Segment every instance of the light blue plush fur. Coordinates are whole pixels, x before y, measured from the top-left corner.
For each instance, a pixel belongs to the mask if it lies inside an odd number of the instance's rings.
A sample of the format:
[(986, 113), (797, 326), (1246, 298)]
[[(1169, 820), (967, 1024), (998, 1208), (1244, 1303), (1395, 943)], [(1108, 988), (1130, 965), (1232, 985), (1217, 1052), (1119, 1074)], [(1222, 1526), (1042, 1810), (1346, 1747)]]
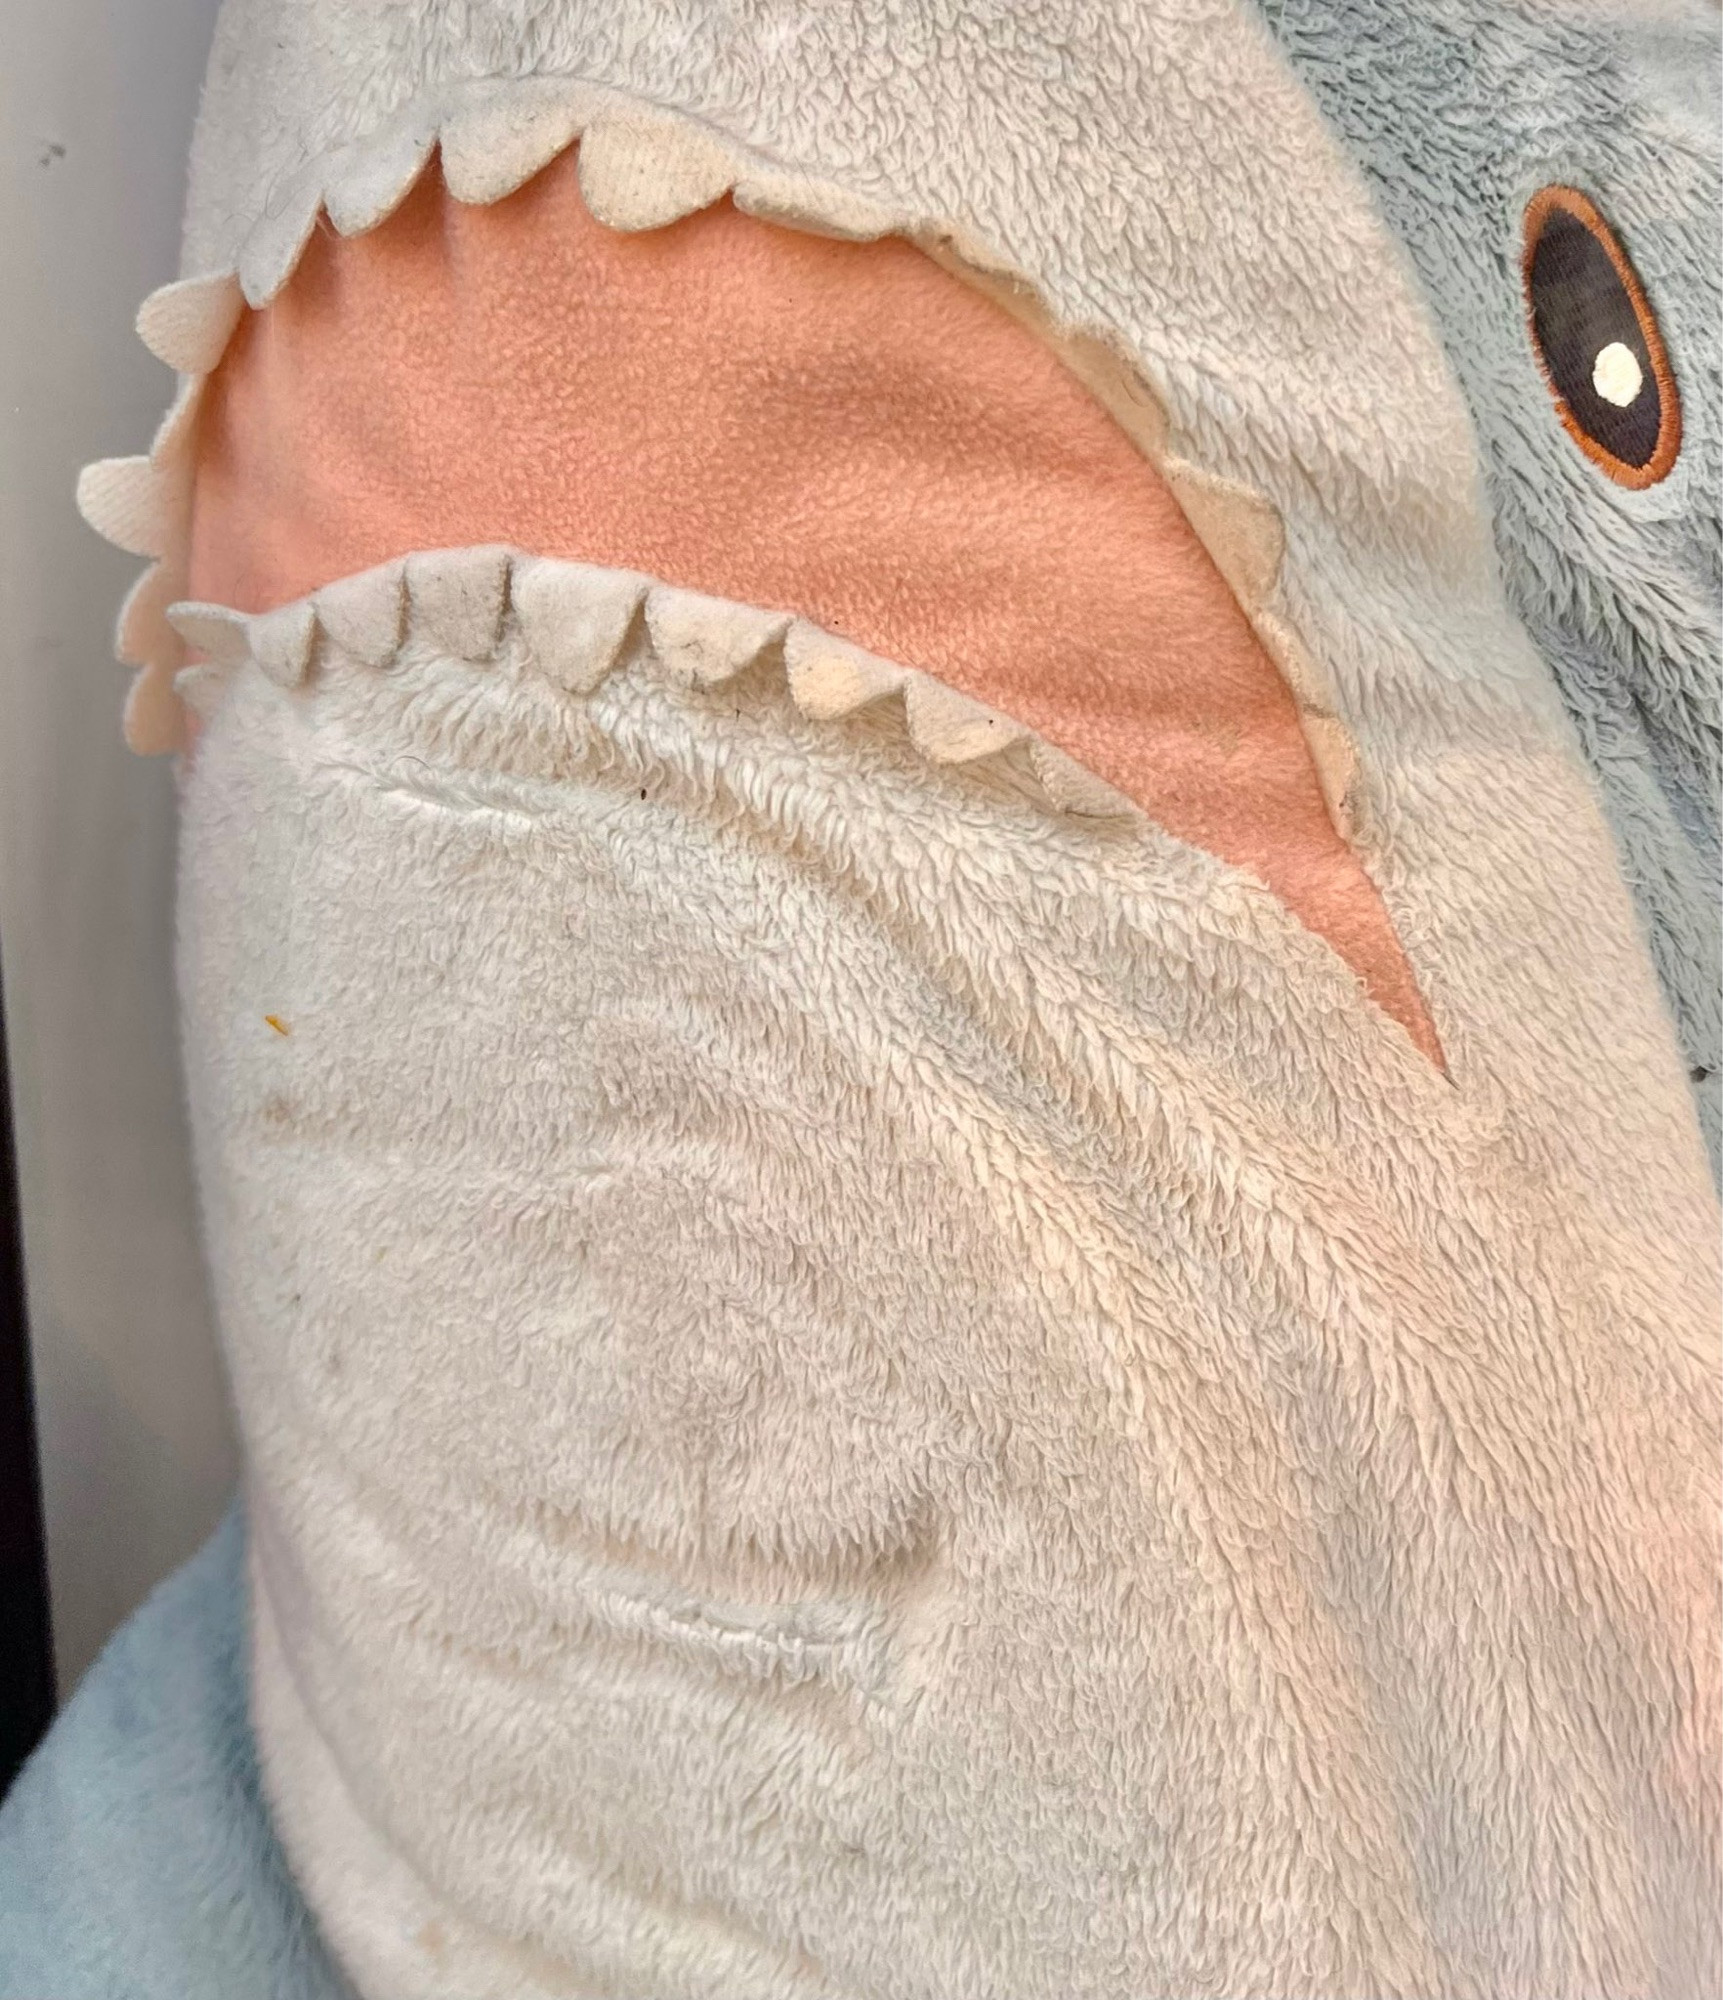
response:
[[(1261, 0), (1275, 33), (1366, 175), (1423, 280), (1484, 442), (1503, 566), (1518, 607), (1557, 674), (1603, 791), (1692, 1068), (1712, 1073), (1700, 1087), (1713, 1155), (1717, 1150), (1718, 540), (1716, 15), (1701, 4), (1564, 7), (1545, 0)], [(345, 1993), (283, 1864), (262, 1799), (246, 1709), (242, 1529), (237, 1518), (115, 1638), (0, 1811), (0, 2000), (342, 2000)], [(1642, 495), (1612, 487), (1581, 457), (1557, 422), (1527, 342), (1517, 270), (1520, 211), (1536, 187), (1560, 179), (1586, 188), (1620, 227), (1659, 311), (1684, 394), (1688, 438), (1671, 479)]]
[[(1535, 0), (1262, 0), (1280, 43), (1368, 179), (1422, 280), (1484, 445), (1499, 550), (1511, 598), (1554, 671), (1597, 777), (1693, 1077), (1715, 1173), (1719, 1157), (1719, 788), (1723, 735), (1720, 719), (1719, 410), (1719, 44), (1717, 8), (1700, 0), (1625, 0), (1585, 6)], [(1519, 267), (1522, 215), (1529, 195), (1555, 181), (1590, 194), (1624, 240), (1659, 318), (1683, 402), (1684, 441), (1677, 467), (1665, 482), (1637, 494), (1613, 484), (1586, 459), (1559, 424), (1529, 343)]]
[(0, 2000), (352, 2000), (326, 1955), (281, 1857), (262, 1798), (247, 1711), (243, 1526), (236, 1512), (192, 1562), (162, 1585), (110, 1643), (0, 1807)]

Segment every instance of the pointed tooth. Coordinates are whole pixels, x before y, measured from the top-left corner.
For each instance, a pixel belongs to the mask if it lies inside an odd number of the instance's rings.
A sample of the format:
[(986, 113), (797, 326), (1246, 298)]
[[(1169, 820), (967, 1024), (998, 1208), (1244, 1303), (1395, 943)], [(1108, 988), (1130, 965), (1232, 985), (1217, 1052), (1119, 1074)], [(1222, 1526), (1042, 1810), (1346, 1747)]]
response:
[(991, 242), (967, 224), (957, 224), (907, 230), (939, 262), (958, 265), (963, 272), (1003, 283), (1012, 291), (1020, 291), (1025, 282), (1019, 267)]
[(946, 764), (964, 763), (1008, 747), (1028, 734), (1023, 725), (988, 708), (959, 691), (920, 673), (909, 678), (904, 697), (910, 734), (917, 747), (934, 762)]
[(512, 578), (511, 601), (528, 647), (542, 673), (555, 684), (573, 693), (590, 693), (615, 666), (647, 587), (646, 579), (633, 573), (545, 559), (518, 562)]
[(174, 674), (171, 684), (174, 693), (184, 709), (201, 721), (207, 721), (214, 713), (226, 691), (231, 678), (231, 668), (224, 665), (199, 664), (181, 669)]
[(1167, 460), (1161, 470), (1188, 521), (1243, 608), (1247, 611), (1260, 602), (1273, 586), (1282, 559), (1283, 537), (1280, 520), (1271, 504), (1248, 489), (1181, 460)]
[(1130, 799), (1063, 752), (1038, 739), (1031, 739), (1030, 750), (1032, 768), (1052, 802), (1062, 810), (1079, 816), (1112, 817), (1131, 814), (1135, 809)]
[(390, 122), (351, 147), (329, 177), (323, 200), (333, 227), (344, 237), (359, 234), (379, 225), (400, 205), (417, 181), (438, 141), (436, 117), (420, 110)]
[(1326, 663), (1313, 654), (1294, 631), (1276, 614), (1256, 608), (1250, 613), (1251, 621), (1264, 648), (1286, 682), (1299, 709), (1320, 716), (1334, 716), (1339, 705), (1338, 691)]
[(569, 146), (580, 130), (593, 102), (592, 92), (566, 79), (534, 79), (509, 82), (465, 93), (444, 121), (441, 138), (443, 176), (451, 194), (460, 202), (483, 204), (502, 199), (533, 177)]
[(795, 170), (758, 168), (747, 171), (735, 184), (735, 207), (759, 219), (808, 233), (849, 241), (874, 241), (901, 228), (905, 218), (885, 205)]
[(499, 640), (508, 580), (510, 549), (500, 545), (426, 552), (409, 557), (406, 566), (409, 632), (461, 660), (478, 661), (494, 655)]
[(910, 671), (801, 620), (792, 622), (785, 639), (786, 672), (791, 692), (799, 708), (812, 719), (837, 719), (903, 686)]
[(1355, 792), (1359, 763), (1355, 742), (1337, 718), (1304, 712), (1300, 718), (1320, 786), (1337, 832), (1343, 840), (1352, 840), (1356, 831)]
[(244, 296), (249, 305), (260, 308), (274, 298), (292, 273), (315, 226), (322, 207), (322, 162), (318, 162), (290, 180), (248, 235), (240, 253), (238, 276)]
[(647, 596), (646, 619), (654, 649), (673, 677), (688, 685), (718, 685), (739, 673), (785, 633), (791, 621), (788, 613), (776, 613), (692, 592), (658, 586)]
[(158, 427), (149, 452), (150, 461), (159, 468), (189, 465), (206, 378), (194, 375), (182, 381), (173, 401)]
[[(1158, 468), (1166, 464), (1169, 426), (1162, 400), (1139, 366), (1116, 351), (1107, 341), (1075, 329), (1061, 327), (1035, 295), (1028, 294), (1023, 280), (1015, 281), (1018, 304), (1006, 307), (1041, 337), (1119, 425), (1149, 463)], [(1003, 301), (1007, 288), (1003, 281), (984, 280), (992, 296)], [(1036, 301), (1032, 306), (1022, 303), (1032, 295)]]
[(171, 368), (188, 375), (207, 374), (218, 364), (245, 305), (236, 275), (231, 272), (183, 280), (158, 288), (145, 299), (136, 317), (136, 332), (149, 351)]
[(187, 645), (205, 654), (210, 660), (229, 665), (237, 664), (250, 656), (248, 620), (244, 614), (223, 606), (197, 601), (181, 601), (170, 605), (166, 614), (169, 623)]
[(317, 592), (313, 600), (316, 617), (327, 637), (368, 666), (381, 667), (390, 663), (401, 643), (404, 610), (403, 565), (396, 561), (339, 581)]
[(175, 478), (173, 468), (154, 465), (147, 456), (101, 460), (82, 468), (77, 484), (77, 505), (86, 522), (106, 539), (136, 555), (157, 556), (164, 553), (177, 518), (181, 482)]
[(143, 665), (155, 660), (172, 660), (176, 665), (183, 652), (183, 643), (166, 619), (167, 608), (184, 595), (184, 579), (173, 562), (159, 559), (144, 570), (133, 584), (122, 605), (116, 625), (115, 656), (126, 664)]
[(144, 755), (170, 754), (184, 749), (186, 741), (186, 714), (174, 688), (174, 668), (160, 663), (149, 665), (133, 676), (125, 707), (123, 729), (125, 742), (134, 752)]
[(586, 132), (579, 147), (577, 166), (582, 194), (590, 213), (602, 224), (622, 232), (660, 228), (711, 205), (729, 190), (735, 176), (735, 155), (720, 139), (682, 121), (651, 117), (606, 115)]
[(317, 628), (316, 608), (312, 600), (302, 599), (256, 616), (250, 622), (250, 644), (252, 656), (266, 677), (286, 690), (303, 684), (309, 676)]

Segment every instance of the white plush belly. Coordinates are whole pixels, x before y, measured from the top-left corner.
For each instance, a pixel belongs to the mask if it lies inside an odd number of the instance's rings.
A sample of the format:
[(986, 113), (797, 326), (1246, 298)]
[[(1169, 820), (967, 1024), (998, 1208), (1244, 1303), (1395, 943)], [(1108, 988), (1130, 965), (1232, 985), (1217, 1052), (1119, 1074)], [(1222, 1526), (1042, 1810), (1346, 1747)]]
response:
[[(1555, 1156), (1534, 1164), (1497, 1087), (1432, 1069), (1329, 952), (1248, 879), (1147, 826), (1063, 820), (1002, 771), (934, 769), (887, 714), (810, 724), (768, 666), (709, 692), (672, 687), (640, 635), (618, 673), (578, 702), (541, 681), (509, 635), (485, 666), (411, 647), (384, 672), (340, 660), (292, 693), (242, 664), (209, 722), (188, 785), (181, 919), (188, 1064), (213, 1263), (250, 1458), (260, 1737), (288, 1848), (335, 1945), (369, 1996), (1011, 1995), (1013, 2000), (1289, 1990), (1396, 1993), (1579, 1990), (1702, 1963), (1692, 1886), (1713, 1835), (1714, 1715), (1685, 1692), (1713, 1672), (1715, 1431), (1704, 1254), (1657, 1255)], [(1665, 1203), (1703, 1215), (1702, 1169), (1682, 1158)], [(1528, 765), (1552, 812), (1571, 777)]]

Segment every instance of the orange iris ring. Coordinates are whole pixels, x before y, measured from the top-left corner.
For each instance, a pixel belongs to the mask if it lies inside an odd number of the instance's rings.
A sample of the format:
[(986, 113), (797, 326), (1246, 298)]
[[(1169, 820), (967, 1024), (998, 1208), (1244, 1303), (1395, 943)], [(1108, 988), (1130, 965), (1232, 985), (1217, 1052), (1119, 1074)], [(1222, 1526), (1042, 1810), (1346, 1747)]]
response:
[[(1618, 485), (1641, 491), (1663, 480), (1673, 468), (1680, 450), (1682, 431), (1680, 398), (1660, 328), (1638, 275), (1608, 222), (1588, 197), (1572, 187), (1554, 183), (1535, 194), (1525, 209), (1521, 269), (1532, 346), (1561, 422), (1583, 453)], [(1553, 378), (1537, 334), (1530, 271), (1546, 220), (1556, 210), (1564, 211), (1580, 223), (1603, 248), (1632, 305), (1646, 347), (1659, 397), (1660, 422), (1655, 452), (1644, 465), (1635, 466), (1609, 452), (1582, 427)]]

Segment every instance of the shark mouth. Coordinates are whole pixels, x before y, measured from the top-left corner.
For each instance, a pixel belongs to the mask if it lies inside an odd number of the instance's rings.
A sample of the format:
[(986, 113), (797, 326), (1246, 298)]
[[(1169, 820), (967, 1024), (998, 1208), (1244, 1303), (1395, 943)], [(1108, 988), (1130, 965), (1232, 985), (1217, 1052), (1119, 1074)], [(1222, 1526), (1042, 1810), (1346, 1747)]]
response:
[[(126, 710), (126, 738), (139, 752), (179, 751), (213, 684), (193, 654), (225, 667), (249, 659), (284, 688), (312, 686), (339, 654), (384, 671), (408, 644), (430, 643), (469, 663), (489, 660), (506, 641), (572, 699), (589, 693), (628, 656), (636, 633), (683, 686), (721, 687), (762, 661), (779, 665), (803, 715), (836, 723), (876, 704), (900, 703), (909, 742), (936, 766), (1007, 766), (1051, 810), (1120, 823), (1142, 815), (1254, 874), (1353, 968), (1376, 1001), (1438, 1065), (1441, 1048), (1378, 895), (1352, 849), (1360, 760), (1327, 675), (1279, 608), (1282, 526), (1263, 496), (1209, 472), (1176, 448), (1155, 386), (1111, 329), (1057, 316), (1041, 289), (965, 224), (895, 209), (770, 159), (698, 119), (575, 79), (478, 80), (438, 92), (366, 138), (316, 161), (284, 185), (245, 236), (234, 268), (183, 280), (154, 292), (138, 313), (139, 336), (183, 379), (147, 455), (97, 462), (81, 475), (78, 501), (91, 526), (122, 547), (153, 559), (120, 612), (116, 651), (137, 668)], [(1041, 685), (991, 674), (985, 658), (897, 639), (890, 615), (873, 624), (796, 592), (693, 587), (712, 581), (626, 545), (568, 547), (502, 520), (481, 537), (409, 535), (382, 560), (258, 579), (210, 554), (210, 438), (225, 423), (228, 380), (245, 362), (247, 339), (343, 239), (367, 237), (445, 197), (460, 209), (508, 209), (555, 166), (582, 206), (582, 224), (615, 238), (667, 233), (692, 222), (915, 252), (1021, 343), (1025, 330), (1154, 477), (1295, 720), (1307, 808), (1324, 822), (1314, 836), (1262, 840), (1142, 784), (1065, 718)], [(1244, 762), (1233, 793), (1259, 768)]]

